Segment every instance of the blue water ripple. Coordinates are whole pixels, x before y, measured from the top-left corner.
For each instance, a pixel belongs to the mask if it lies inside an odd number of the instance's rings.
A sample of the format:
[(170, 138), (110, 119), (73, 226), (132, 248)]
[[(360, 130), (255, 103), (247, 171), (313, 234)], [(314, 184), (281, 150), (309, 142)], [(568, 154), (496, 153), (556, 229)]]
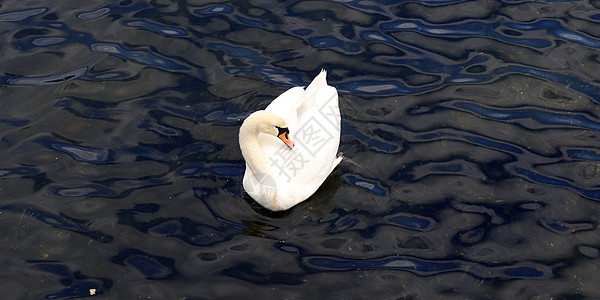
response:
[[(580, 2), (580, 0), (544, 0), (543, 3), (561, 2)], [(526, 0), (502, 0), (502, 2), (511, 3), (520, 3), (529, 2)], [(436, 0), (432, 0), (434, 1)]]
[(232, 74), (240, 75), (244, 75), (252, 77), (257, 76), (262, 76), (265, 80), (279, 84), (283, 86), (289, 87), (298, 86), (305, 86), (305, 82), (303, 81), (302, 77), (296, 74), (290, 72), (286, 72), (280, 69), (270, 67), (258, 66), (252, 66), (254, 67), (242, 68), (227, 68), (227, 71)]
[[(600, 200), (600, 189), (587, 189), (579, 186), (566, 180), (554, 178), (540, 174), (527, 168), (513, 166), (508, 168), (516, 174), (523, 177), (527, 180), (539, 183), (570, 189), (588, 198), (595, 200)], [(431, 133), (429, 134), (414, 136), (418, 140), (438, 140), (444, 138), (459, 138), (487, 147), (514, 154), (518, 158), (528, 153), (523, 149), (507, 143), (500, 142), (477, 136), (449, 134), (436, 133), (436, 134)], [(583, 150), (567, 150), (567, 155), (573, 155), (572, 159), (595, 160), (600, 160), (599, 155), (591, 151)], [(398, 180), (397, 175), (394, 175), (389, 179)]]
[[(31, 37), (20, 39), (14, 39), (12, 42), (13, 47), (25, 52), (37, 50), (37, 48), (42, 48), (66, 43), (74, 45), (88, 45), (94, 42), (94, 37), (88, 33), (70, 31), (69, 27), (66, 23), (58, 22), (42, 22), (35, 24), (38, 26), (61, 30), (61, 34), (59, 35), (38, 37), (35, 36), (46, 34), (41, 32)], [(57, 50), (61, 48), (57, 46), (53, 49)]]
[(398, 49), (420, 56), (425, 54), (424, 51), (411, 46), (409, 46), (399, 42), (393, 38), (378, 31), (365, 30), (360, 33), (361, 39), (368, 41), (372, 41), (383, 42), (392, 46)]
[(353, 94), (361, 94), (382, 95), (405, 94), (414, 94), (426, 91), (426, 89), (422, 88), (409, 88), (399, 81), (379, 80), (381, 81), (369, 80), (362, 80), (360, 81), (356, 81), (338, 84), (336, 87), (339, 91), (346, 93)]
[(541, 183), (554, 186), (568, 188), (575, 191), (588, 198), (595, 200), (600, 201), (600, 189), (588, 189), (582, 188), (565, 180), (558, 179), (543, 175), (533, 171), (524, 168), (518, 167), (514, 167), (514, 171), (518, 174), (522, 175), (534, 182)]
[(572, 160), (597, 161), (600, 161), (600, 155), (599, 151), (589, 150), (569, 149), (567, 150), (566, 151), (567, 157)]
[(188, 229), (183, 234), (174, 236), (189, 244), (193, 245), (202, 246), (208, 246), (228, 240), (232, 238), (231, 233), (223, 228), (214, 227), (206, 225), (197, 225)]
[(174, 268), (174, 261), (169, 258), (152, 255), (136, 249), (128, 249), (123, 251), (111, 259), (114, 263), (126, 266), (131, 266), (149, 279), (165, 279), (175, 274), (176, 272)]
[(381, 184), (373, 180), (369, 180), (362, 178), (357, 175), (344, 175), (343, 177), (350, 185), (358, 187), (379, 196), (384, 196), (389, 192), (381, 186)]
[(304, 82), (300, 76), (290, 72), (285, 72), (280, 69), (271, 68), (269, 67), (260, 66), (252, 68), (253, 74), (260, 74), (270, 81), (291, 86), (305, 86)]
[(158, 225), (151, 227), (147, 229), (148, 233), (165, 236), (174, 235), (180, 233), (183, 227), (183, 223), (182, 225), (178, 220), (172, 220), (164, 222), (158, 224)]
[(239, 113), (227, 113), (224, 111), (220, 110), (216, 110), (207, 114), (204, 118), (205, 121), (210, 122), (214, 122), (216, 121), (220, 123), (227, 124), (241, 124), (241, 120), (245, 119), (248, 115), (248, 113), (247, 112)]
[(214, 42), (212, 43), (208, 43), (207, 46), (208, 48), (226, 51), (230, 55), (234, 57), (242, 58), (250, 60), (253, 64), (262, 65), (266, 63), (267, 59), (260, 55), (258, 51), (249, 48), (232, 46), (227, 44)]
[(381, 13), (385, 13), (385, 10), (381, 7), (386, 7), (383, 5), (390, 5), (395, 4), (401, 2), (400, 0), (379, 0), (375, 2), (372, 2), (360, 0), (345, 0), (344, 5), (361, 9), (362, 10), (368, 10), (369, 13), (375, 13), (373, 12)]
[(387, 143), (377, 139), (370, 139), (367, 144), (370, 150), (371, 149), (376, 149), (382, 152), (389, 153), (395, 153), (399, 148), (399, 146)]
[(190, 120), (201, 120), (204, 113), (203, 111), (199, 111), (176, 105), (172, 105), (164, 102), (160, 99), (154, 98), (150, 98), (143, 101), (143, 106), (147, 108), (152, 108), (156, 107), (156, 108), (161, 110), (184, 118)]
[(214, 49), (223, 50), (227, 52), (231, 55), (237, 57), (249, 58), (253, 58), (260, 55), (259, 54), (256, 50), (255, 50), (245, 47), (237, 47), (222, 43), (210, 42), (212, 43), (207, 43), (207, 47), (210, 48)]
[(13, 120), (5, 118), (0, 118), (0, 123), (8, 124), (10, 126), (17, 127), (21, 127), (31, 123), (31, 121), (26, 119), (13, 119)]
[(82, 76), (87, 72), (87, 67), (82, 67), (74, 70), (70, 71), (60, 74), (41, 77), (26, 77), (10, 75), (0, 76), (0, 86), (5, 85), (30, 86), (52, 85), (57, 84), (61, 84), (73, 80)]
[(42, 38), (37, 38), (32, 41), (32, 44), (36, 46), (42, 47), (47, 46), (58, 44), (63, 42), (67, 39), (63, 37), (44, 37)]
[[(132, 3), (120, 2), (113, 4), (107, 5), (90, 11), (78, 13), (76, 16), (77, 19), (89, 21), (90, 20), (95, 20), (107, 15), (109, 12), (111, 16), (116, 16), (120, 17), (128, 13), (133, 13), (141, 11), (149, 7), (149, 3), (145, 1), (138, 1)], [(107, 3), (113, 3), (112, 1)]]
[(586, 230), (593, 230), (597, 228), (596, 224), (589, 222), (579, 222), (575, 223), (562, 221), (551, 219), (542, 218), (537, 222), (543, 227), (547, 229), (552, 232), (559, 234), (571, 234), (579, 231)]
[(131, 226), (136, 229), (145, 233), (149, 232), (179, 239), (191, 245), (208, 246), (227, 240), (231, 238), (231, 233), (223, 228), (198, 223), (185, 218), (167, 218), (153, 219), (147, 222), (137, 220), (138, 215), (143, 218), (144, 214), (153, 214), (160, 208), (156, 205), (148, 204), (150, 205), (139, 205), (132, 209), (123, 210), (117, 213), (120, 224)]
[(21, 204), (10, 204), (6, 205), (0, 206), (0, 212), (4, 213), (9, 212), (19, 214), (37, 219), (37, 220), (53, 227), (76, 231), (82, 232), (89, 231), (85, 227), (73, 222), (71, 222), (60, 216), (50, 213), (46, 211), (29, 205)]
[(524, 151), (508, 143), (504, 143), (495, 141), (490, 139), (479, 136), (470, 136), (464, 135), (465, 139), (471, 142), (484, 146), (499, 150), (506, 151), (516, 154), (522, 154), (525, 152)]
[(139, 125), (138, 128), (142, 129), (147, 130), (153, 131), (161, 135), (169, 137), (178, 136), (182, 135), (182, 132), (157, 123), (149, 121)]
[(87, 297), (91, 296), (90, 291), (94, 289), (94, 295), (102, 295), (107, 290), (102, 284), (98, 282), (88, 281), (83, 281), (79, 282), (73, 283), (67, 287), (58, 292), (54, 293), (48, 294), (43, 298), (48, 299), (71, 299), (83, 297)]
[(310, 267), (320, 270), (341, 271), (361, 269), (370, 270), (402, 270), (417, 274), (421, 276), (433, 276), (440, 273), (455, 272), (462, 272), (470, 274), (480, 278), (501, 278), (506, 279), (529, 278), (535, 278), (542, 279), (552, 277), (552, 268), (544, 265), (531, 263), (517, 263), (513, 265), (506, 266), (488, 267), (478, 263), (458, 260), (443, 260), (435, 261), (403, 256), (387, 257), (389, 258), (355, 260), (337, 257), (325, 256), (307, 256), (303, 258), (303, 262)]
[(571, 233), (568, 227), (554, 220), (549, 220), (543, 219), (539, 221), (541, 225), (551, 231), (557, 233)]
[(536, 22), (523, 24), (524, 23), (510, 22), (506, 22), (503, 24), (509, 28), (516, 30), (523, 31), (545, 30), (552, 35), (553, 35), (564, 40), (594, 48), (600, 48), (600, 40), (591, 38), (586, 36), (582, 34), (577, 33), (572, 30), (566, 28), (559, 21), (555, 20), (541, 20)]
[(230, 13), (234, 11), (232, 7), (225, 5), (214, 5), (209, 7), (201, 9), (197, 9), (193, 10), (194, 15), (195, 14), (205, 15), (222, 14), (226, 14)]
[(417, 215), (403, 213), (399, 214), (393, 215), (386, 217), (386, 224), (389, 224), (409, 229), (422, 232), (431, 230), (432, 228), (437, 222), (433, 219)]
[(249, 227), (235, 222), (230, 221), (220, 217), (216, 217), (217, 220), (226, 227), (234, 232), (238, 233), (242, 233), (244, 229), (248, 228)]
[(35, 266), (40, 270), (50, 273), (63, 277), (72, 277), (72, 273), (68, 267), (64, 265), (59, 264), (55, 264), (49, 263), (51, 264), (42, 264)]
[(350, 215), (346, 216), (344, 216), (338, 219), (335, 224), (334, 228), (330, 229), (330, 232), (343, 232), (352, 229), (359, 229), (354, 227), (357, 227), (355, 226), (363, 227), (364, 230), (364, 226), (360, 226), (358, 225), (362, 225), (360, 219)]
[(188, 35), (188, 32), (180, 28), (167, 26), (151, 22), (145, 21), (129, 21), (124, 23), (127, 26), (141, 28), (143, 28), (153, 32), (158, 33), (165, 36), (176, 37), (183, 37)]
[(594, 130), (600, 130), (600, 123), (592, 120), (584, 116), (576, 114), (568, 114), (548, 112), (536, 109), (505, 109), (489, 108), (473, 103), (460, 101), (453, 104), (455, 107), (469, 111), (479, 116), (485, 117), (490, 119), (506, 121), (510, 120), (527, 119), (532, 119), (544, 125), (553, 125), (573, 127)]
[(456, 37), (465, 38), (471, 36), (479, 36), (487, 38), (493, 38), (514, 44), (518, 44), (536, 48), (546, 48), (552, 46), (552, 42), (541, 39), (536, 39), (516, 38), (499, 34), (495, 30), (506, 23), (503, 18), (499, 20), (491, 23), (476, 21), (469, 22), (458, 24), (428, 25), (421, 21), (409, 20), (394, 21), (380, 24), (380, 28), (384, 30), (405, 31), (415, 31), (434, 36)]
[[(447, 74), (456, 74), (473, 65), (480, 64), (489, 60), (489, 57), (484, 55), (476, 55), (467, 61), (461, 63), (451, 64), (439, 62), (431, 58), (416, 58), (412, 59), (406, 58), (400, 58), (393, 56), (379, 56), (375, 58), (375, 60), (387, 64), (409, 66), (423, 73), (427, 73), (436, 74), (440, 73)], [(490, 76), (482, 76), (486, 80), (478, 80), (478, 82), (490, 80)]]
[(132, 50), (127, 50), (117, 44), (111, 43), (95, 43), (90, 46), (91, 51), (116, 55), (143, 64), (162, 68), (173, 71), (191, 70), (191, 68), (185, 65), (179, 64), (171, 60), (151, 53), (145, 50), (140, 50), (136, 51)]
[(318, 48), (338, 48), (342, 50), (346, 53), (357, 53), (361, 51), (361, 44), (358, 43), (348, 42), (332, 36), (320, 36), (318, 37), (313, 37), (309, 38), (309, 42), (314, 46)]
[(582, 93), (600, 103), (600, 87), (591, 84), (587, 81), (576, 76), (567, 74), (556, 73), (524, 66), (512, 65), (499, 68), (489, 74), (473, 75), (466, 75), (455, 73), (450, 73), (442, 83), (438, 84), (421, 87), (409, 87), (398, 81), (381, 80), (377, 81), (369, 80), (359, 80), (348, 82), (342, 82), (337, 85), (338, 90), (343, 93), (358, 94), (381, 95), (405, 95), (418, 94), (437, 89), (444, 86), (454, 84), (477, 84), (491, 81), (508, 74), (523, 74), (556, 83), (561, 84), (566, 87)]
[(69, 144), (68, 143), (52, 142), (48, 143), (47, 139), (38, 139), (37, 141), (49, 146), (52, 148), (67, 154), (79, 161), (99, 163), (97, 162), (108, 162), (111, 155), (110, 150), (93, 149), (77, 145)]
[(291, 31), (294, 35), (303, 36), (307, 36), (313, 33), (313, 30), (311, 29), (305, 28), (307, 29), (295, 29)]
[(48, 8), (34, 8), (32, 9), (17, 11), (8, 12), (0, 14), (0, 21), (9, 22), (23, 21), (26, 18), (42, 14), (48, 10)]
[(9, 212), (10, 213), (17, 214), (23, 217), (30, 217), (50, 226), (71, 231), (89, 237), (89, 238), (102, 243), (109, 243), (113, 241), (113, 237), (99, 232), (90, 230), (83, 225), (83, 222), (69, 218), (61, 213), (60, 215), (56, 215), (36, 207), (32, 205), (16, 203), (15, 204), (11, 204), (0, 206), (0, 212), (3, 213)]
[(75, 187), (64, 188), (58, 187), (54, 189), (55, 194), (66, 197), (77, 197), (75, 198), (84, 197), (113, 197), (117, 194), (109, 189), (102, 186), (89, 184), (90, 185), (86, 185)]
[(445, 81), (446, 84), (467, 84), (482, 83), (491, 80), (492, 78), (491, 76), (475, 75), (466, 75), (454, 74), (456, 75), (449, 76)]
[(95, 10), (87, 12), (84, 12), (77, 14), (76, 18), (83, 20), (94, 20), (100, 18), (108, 13), (112, 10), (108, 7), (102, 7)]
[(32, 176), (39, 174), (40, 170), (36, 168), (26, 167), (17, 167), (15, 168), (0, 168), (0, 177), (6, 177), (14, 175), (21, 177)]
[(600, 103), (600, 87), (591, 84), (587, 81), (573, 75), (561, 74), (529, 67), (513, 65), (497, 69), (494, 71), (495, 75), (514, 73), (521, 74), (526, 74), (553, 82), (561, 84), (567, 87), (585, 94)]
[(547, 274), (546, 274), (542, 271), (538, 269), (530, 267), (517, 267), (513, 268), (505, 269), (504, 274), (510, 278), (535, 278), (546, 277)]
[(89, 74), (89, 73), (84, 77), (93, 81), (102, 81), (123, 79), (126, 78), (131, 77), (131, 74), (130, 74), (126, 72), (121, 72), (114, 71), (110, 72), (105, 72), (97, 74)]
[(525, 151), (522, 149), (509, 143), (504, 142), (495, 140), (485, 137), (477, 135), (458, 134), (450, 133), (446, 133), (441, 132), (435, 133), (421, 134), (415, 135), (414, 139), (420, 141), (429, 141), (445, 139), (457, 139), (467, 141), (481, 146), (515, 154), (520, 155), (525, 154)]
[(253, 20), (240, 15), (234, 15), (234, 18), (239, 22), (242, 24), (248, 25), (248, 26), (265, 28), (269, 26), (264, 22), (256, 20)]
[(205, 141), (198, 141), (191, 143), (181, 148), (177, 153), (177, 157), (184, 157), (189, 155), (201, 153), (206, 154), (214, 153), (217, 149), (217, 145), (214, 145), (216, 144)]
[(203, 175), (207, 174), (214, 175), (226, 176), (230, 177), (239, 176), (243, 175), (245, 168), (244, 166), (237, 164), (220, 164), (214, 163), (207, 164), (197, 162), (199, 163), (191, 163), (181, 168), (177, 171), (179, 175), (186, 176), (192, 176)]
[(53, 263), (46, 263), (42, 264), (37, 264), (36, 268), (47, 274), (54, 274), (60, 277), (60, 282), (65, 288), (57, 292), (48, 294), (43, 298), (48, 299), (68, 299), (91, 296), (90, 291), (95, 290), (95, 295), (101, 295), (108, 291), (112, 285), (112, 280), (99, 277), (96, 278), (83, 275), (80, 271), (73, 272), (67, 266)]
[(374, 150), (378, 152), (389, 153), (397, 153), (401, 149), (400, 145), (387, 142), (388, 141), (377, 136), (377, 130), (374, 130), (375, 133), (372, 138), (362, 133), (355, 127), (351, 125), (344, 124), (342, 128), (342, 135), (351, 135), (355, 137), (361, 143), (366, 145), (369, 149)]

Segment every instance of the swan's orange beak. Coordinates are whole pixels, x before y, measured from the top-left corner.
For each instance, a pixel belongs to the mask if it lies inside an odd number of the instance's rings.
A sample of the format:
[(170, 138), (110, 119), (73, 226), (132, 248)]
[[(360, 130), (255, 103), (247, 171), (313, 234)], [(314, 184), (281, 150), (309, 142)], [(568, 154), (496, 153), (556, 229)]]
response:
[(289, 137), (289, 129), (287, 128), (283, 128), (277, 127), (279, 131), (278, 136), (279, 140), (280, 139), (291, 149), (295, 146)]

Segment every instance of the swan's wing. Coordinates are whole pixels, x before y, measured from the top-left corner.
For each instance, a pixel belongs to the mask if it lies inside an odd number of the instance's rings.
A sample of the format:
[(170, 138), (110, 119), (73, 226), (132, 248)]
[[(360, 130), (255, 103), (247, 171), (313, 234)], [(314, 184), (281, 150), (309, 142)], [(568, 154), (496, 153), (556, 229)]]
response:
[(296, 136), (297, 145), (291, 151), (292, 158), (292, 166), (297, 166), (291, 170), (287, 172), (294, 172), (294, 183), (299, 190), (296, 190), (297, 193), (304, 193), (308, 197), (314, 193), (340, 161), (337, 154), (340, 138), (340, 116), (338, 104), (338, 97), (337, 90), (330, 86), (321, 86), (313, 97), (319, 98), (319, 102), (323, 106), (310, 108), (305, 112), (300, 120), (299, 129)]
[(289, 112), (295, 105), (304, 95), (304, 89), (301, 87), (293, 87), (281, 94), (270, 103), (265, 110), (273, 112), (277, 114), (280, 113), (285, 114)]
[(320, 88), (327, 85), (326, 77), (327, 73), (324, 69), (316, 76), (306, 89), (304, 94), (304, 98), (302, 100), (299, 104), (297, 110), (298, 119), (300, 119), (308, 109), (312, 108), (321, 107), (317, 102), (319, 101), (319, 97), (316, 97), (316, 94)]
[(273, 179), (268, 177), (260, 179), (254, 174), (246, 163), (246, 170), (244, 174), (243, 181), (243, 185), (244, 189), (252, 198), (263, 206), (270, 209), (277, 210), (277, 206), (273, 206), (272, 204), (276, 203), (278, 191), (276, 183)]
[(327, 85), (326, 77), (327, 71), (323, 70), (316, 76), (306, 89), (299, 87), (293, 87), (284, 92), (270, 103), (265, 110), (271, 111), (285, 119), (293, 139), (295, 133), (298, 128), (300, 119), (308, 109), (323, 106), (323, 99), (316, 96), (316, 95), (320, 88)]
[(290, 133), (293, 133), (298, 127), (298, 122), (297, 111), (298, 107), (301, 103), (304, 97), (304, 89), (301, 87), (294, 87), (289, 89), (285, 92), (280, 95), (269, 104), (265, 110), (270, 111), (276, 114), (284, 119), (290, 130)]
[(321, 86), (326, 86), (327, 84), (326, 78), (327, 72), (323, 69), (312, 81), (306, 89), (306, 94), (312, 96), (312, 94), (316, 93)]

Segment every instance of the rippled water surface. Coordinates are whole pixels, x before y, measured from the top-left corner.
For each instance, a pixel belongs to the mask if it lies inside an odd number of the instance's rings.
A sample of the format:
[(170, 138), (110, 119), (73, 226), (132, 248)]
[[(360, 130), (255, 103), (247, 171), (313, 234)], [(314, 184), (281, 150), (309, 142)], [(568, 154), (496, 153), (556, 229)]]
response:
[[(67, 299), (87, 296), (106, 299), (588, 299), (599, 298), (600, 202), (600, 1), (197, 1), (0, 1), (0, 287), (3, 299)], [(307, 85), (322, 67), (328, 70), (328, 81), (339, 90), (342, 119), (341, 151), (346, 158), (312, 198), (284, 213), (269, 213), (245, 195), (241, 183), (245, 167), (236, 136), (243, 119), (292, 86)]]

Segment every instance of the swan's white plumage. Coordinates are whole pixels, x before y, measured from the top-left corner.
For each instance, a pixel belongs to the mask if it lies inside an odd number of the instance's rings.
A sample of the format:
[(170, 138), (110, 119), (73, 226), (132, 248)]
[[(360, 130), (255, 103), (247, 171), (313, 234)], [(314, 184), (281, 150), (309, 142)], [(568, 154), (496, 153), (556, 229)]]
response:
[[(322, 71), (306, 89), (295, 87), (288, 90), (271, 102), (265, 110), (275, 115), (259, 111), (254, 113), (246, 119), (240, 130), (240, 146), (246, 162), (246, 169), (243, 180), (243, 187), (249, 195), (264, 207), (275, 211), (288, 209), (310, 197), (319, 187), (342, 159), (337, 154), (340, 138), (340, 118), (337, 89), (326, 84), (326, 72)], [(283, 119), (289, 130), (291, 139), (295, 146), (291, 149), (273, 134), (250, 130), (260, 124), (279, 122)]]

